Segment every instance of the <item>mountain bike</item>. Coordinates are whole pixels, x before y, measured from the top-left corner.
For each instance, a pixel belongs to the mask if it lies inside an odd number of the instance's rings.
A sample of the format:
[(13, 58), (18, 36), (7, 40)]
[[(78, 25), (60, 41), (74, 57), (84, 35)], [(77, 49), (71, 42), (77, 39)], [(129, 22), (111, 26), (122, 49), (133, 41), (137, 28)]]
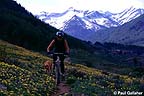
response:
[(63, 58), (67, 57), (67, 55), (63, 53), (52, 53), (53, 56), (54, 54), (57, 58), (55, 62), (54, 60), (55, 64), (53, 64), (53, 68), (54, 70), (53, 71), (55, 76), (56, 84), (57, 86), (61, 81), (63, 78), (64, 80), (64, 74), (62, 74), (60, 64), (61, 62), (59, 56), (62, 55), (65, 57)]

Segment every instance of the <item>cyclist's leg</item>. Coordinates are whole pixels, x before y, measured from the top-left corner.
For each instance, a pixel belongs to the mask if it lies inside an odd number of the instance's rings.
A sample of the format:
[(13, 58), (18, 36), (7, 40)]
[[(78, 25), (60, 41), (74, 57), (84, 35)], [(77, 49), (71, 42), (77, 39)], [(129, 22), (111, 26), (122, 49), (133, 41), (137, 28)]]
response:
[(61, 68), (61, 73), (64, 74), (65, 73), (64, 60), (64, 55), (60, 55), (59, 57), (61, 62), (60, 66)]
[(55, 62), (57, 60), (57, 56), (55, 55), (53, 55), (53, 72), (55, 68), (56, 63), (55, 65)]

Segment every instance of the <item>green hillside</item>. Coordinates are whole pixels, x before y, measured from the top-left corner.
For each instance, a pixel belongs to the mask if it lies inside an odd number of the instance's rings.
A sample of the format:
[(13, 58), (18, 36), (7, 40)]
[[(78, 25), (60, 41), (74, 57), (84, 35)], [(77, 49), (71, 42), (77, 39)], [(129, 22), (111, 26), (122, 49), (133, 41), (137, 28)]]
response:
[[(1, 84), (0, 91), (0, 96), (18, 96), (22, 95), (29, 96), (35, 95), (33, 96), (50, 96), (54, 91), (56, 89), (54, 80), (55, 79), (50, 76), (47, 75), (45, 71), (43, 66), (43, 62), (48, 59), (51, 60), (51, 59), (38, 53), (30, 51), (24, 48), (14, 45), (8, 43), (4, 41), (0, 40), (0, 86)], [(117, 90), (123, 91), (127, 90), (132, 91), (143, 91), (144, 85), (144, 81), (143, 79), (131, 77), (127, 75), (121, 75), (104, 71), (87, 67), (82, 65), (78, 64), (71, 65), (66, 63), (66, 71), (67, 75), (66, 79), (67, 83), (71, 88), (71, 93), (84, 94), (90, 96), (102, 96), (113, 95), (113, 92)]]
[(20, 96), (20, 94), (26, 95), (30, 94), (35, 96), (40, 94), (42, 96), (46, 94), (50, 94), (51, 93), (53, 88), (54, 88), (54, 79), (47, 75), (43, 67), (43, 62), (50, 58), (45, 57), (38, 53), (34, 53), (27, 50), (23, 48), (11, 44), (5, 43), (7, 42), (0, 41), (0, 84), (1, 84), (7, 88), (6, 90), (0, 90), (1, 91), (0, 96)]

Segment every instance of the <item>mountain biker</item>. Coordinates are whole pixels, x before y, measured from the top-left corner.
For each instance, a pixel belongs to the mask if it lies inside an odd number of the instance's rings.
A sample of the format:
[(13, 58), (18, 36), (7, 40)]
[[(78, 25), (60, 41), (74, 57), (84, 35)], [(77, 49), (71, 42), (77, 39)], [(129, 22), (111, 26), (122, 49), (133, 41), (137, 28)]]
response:
[[(60, 53), (69, 54), (70, 49), (69, 48), (67, 40), (64, 38), (64, 33), (62, 31), (58, 31), (56, 34), (56, 36), (51, 42), (47, 48), (47, 52), (50, 52), (52, 49), (54, 52), (55, 53)], [(61, 63), (60, 62), (61, 72), (64, 76), (65, 71), (64, 68), (64, 62), (65, 56), (61, 54), (59, 55), (58, 55), (60, 59)], [(55, 55), (53, 55), (53, 64), (54, 62), (53, 70), (55, 66), (55, 61), (57, 60), (57, 56)]]

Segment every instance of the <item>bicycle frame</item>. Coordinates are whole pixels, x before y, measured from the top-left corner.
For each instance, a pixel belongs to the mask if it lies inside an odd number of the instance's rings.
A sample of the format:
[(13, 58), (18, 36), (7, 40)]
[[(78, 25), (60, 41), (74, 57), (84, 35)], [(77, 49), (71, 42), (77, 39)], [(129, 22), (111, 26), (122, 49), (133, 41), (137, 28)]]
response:
[(55, 53), (52, 55), (57, 55), (57, 58), (54, 65), (55, 69), (54, 67), (55, 71), (56, 81), (56, 85), (58, 85), (61, 81), (61, 74), (62, 76), (60, 64), (61, 62), (59, 56), (60, 55), (65, 55), (62, 53)]

